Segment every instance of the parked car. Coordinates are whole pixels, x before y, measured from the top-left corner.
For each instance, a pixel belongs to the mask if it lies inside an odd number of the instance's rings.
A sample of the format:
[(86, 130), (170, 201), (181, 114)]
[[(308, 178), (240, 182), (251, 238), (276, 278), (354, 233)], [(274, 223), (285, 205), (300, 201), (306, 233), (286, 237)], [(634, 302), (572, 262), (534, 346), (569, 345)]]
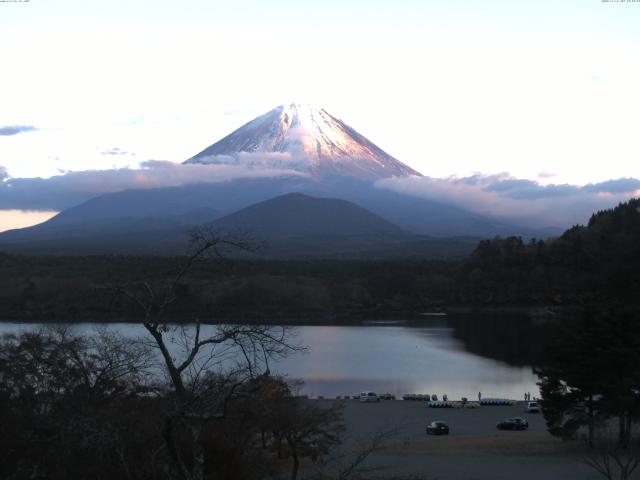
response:
[(528, 401), (526, 409), (527, 413), (540, 413), (540, 406), (538, 402), (534, 401)]
[(527, 421), (521, 417), (510, 417), (496, 424), (496, 428), (500, 430), (526, 430), (529, 426)]
[(448, 435), (450, 431), (448, 424), (443, 421), (432, 421), (426, 428), (426, 433), (433, 435)]
[(380, 401), (380, 397), (374, 392), (369, 391), (365, 391), (360, 394), (360, 402), (378, 402)]

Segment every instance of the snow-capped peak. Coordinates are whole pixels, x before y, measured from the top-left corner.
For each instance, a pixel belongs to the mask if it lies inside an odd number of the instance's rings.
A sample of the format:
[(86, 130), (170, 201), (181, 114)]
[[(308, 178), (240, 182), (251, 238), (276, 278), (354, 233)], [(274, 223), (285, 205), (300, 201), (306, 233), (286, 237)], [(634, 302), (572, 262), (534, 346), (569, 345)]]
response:
[(344, 123), (329, 114), (326, 110), (308, 105), (291, 103), (280, 106), (249, 122), (221, 140), (194, 156), (185, 163), (212, 163), (239, 164), (263, 168), (284, 168), (305, 172), (314, 177), (345, 176), (371, 180), (393, 176), (418, 175), (418, 173), (389, 155)]

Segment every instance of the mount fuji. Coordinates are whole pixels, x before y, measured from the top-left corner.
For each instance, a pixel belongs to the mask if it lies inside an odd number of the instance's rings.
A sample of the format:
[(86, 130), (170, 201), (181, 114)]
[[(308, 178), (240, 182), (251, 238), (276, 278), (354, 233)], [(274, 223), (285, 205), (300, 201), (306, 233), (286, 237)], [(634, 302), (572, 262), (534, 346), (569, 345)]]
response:
[[(280, 218), (291, 218), (276, 209), (295, 209), (293, 204), (307, 197), (285, 195), (296, 193), (320, 199), (337, 199), (354, 205), (341, 204), (354, 214), (342, 224), (353, 222), (371, 226), (372, 215), (396, 228), (395, 233), (381, 238), (373, 228), (369, 234), (358, 235), (358, 242), (339, 241), (339, 234), (326, 219), (340, 210), (331, 202), (306, 202), (307, 213), (298, 212), (300, 218), (307, 217), (300, 225), (316, 222), (318, 228), (310, 238), (311, 230), (298, 228), (292, 219), (284, 229), (291, 239), (276, 238), (280, 243), (279, 256), (287, 256), (294, 237), (296, 245), (312, 245), (313, 255), (333, 255), (339, 248), (341, 256), (362, 257), (364, 246), (382, 257), (386, 248), (394, 256), (419, 243), (419, 256), (439, 256), (429, 245), (441, 245), (444, 237), (459, 237), (448, 242), (461, 244), (456, 254), (471, 251), (476, 239), (499, 235), (546, 236), (544, 232), (534, 231), (440, 202), (410, 196), (377, 187), (375, 182), (381, 178), (421, 175), (382, 150), (345, 123), (324, 110), (297, 104), (281, 105), (253, 120), (186, 160), (185, 164), (220, 164), (241, 166), (248, 176), (214, 183), (192, 183), (174, 187), (120, 191), (101, 195), (63, 211), (41, 225), (0, 233), (0, 250), (9, 251), (74, 254), (87, 253), (121, 253), (172, 254), (184, 252), (187, 242), (186, 230), (196, 225), (218, 225), (231, 228), (248, 214), (233, 215), (251, 206), (250, 215), (254, 220), (258, 212), (277, 224)], [(267, 203), (264, 208), (256, 205), (284, 195), (287, 201)], [(330, 235), (322, 235), (322, 224), (330, 231)], [(345, 244), (352, 245), (352, 251), (344, 251)], [(252, 221), (252, 225), (260, 226), (265, 222)], [(251, 171), (263, 172), (252, 177)]]
[(299, 104), (292, 103), (288, 105), (282, 105), (251, 121), (189, 159), (184, 163), (223, 164), (242, 165), (257, 168), (275, 168), (295, 170), (307, 174), (316, 179), (335, 177), (348, 177), (370, 181), (393, 176), (421, 175), (385, 152), (345, 123), (329, 114), (326, 110)]

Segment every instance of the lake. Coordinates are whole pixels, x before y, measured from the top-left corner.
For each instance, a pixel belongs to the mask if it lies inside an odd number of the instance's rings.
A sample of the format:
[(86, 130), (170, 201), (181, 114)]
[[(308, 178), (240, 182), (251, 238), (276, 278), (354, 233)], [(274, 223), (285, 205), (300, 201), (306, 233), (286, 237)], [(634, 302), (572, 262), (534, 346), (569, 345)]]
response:
[[(399, 398), (405, 393), (422, 393), (437, 394), (440, 399), (446, 393), (450, 399), (468, 398), (476, 400), (479, 391), (485, 397), (497, 397), (522, 399), (525, 392), (538, 396), (535, 376), (528, 365), (513, 365), (470, 352), (451, 326), (445, 320), (437, 319), (417, 323), (400, 321), (371, 322), (350, 326), (297, 326), (297, 343), (310, 347), (308, 353), (291, 356), (271, 365), (272, 372), (303, 380), (302, 392), (313, 397), (320, 396), (331, 397), (356, 394), (364, 390), (395, 394)], [(130, 338), (147, 334), (139, 323), (107, 325)], [(1, 323), (0, 333), (14, 333), (42, 326), (38, 324), (18, 323)], [(96, 324), (82, 323), (73, 326), (79, 333), (87, 334), (95, 330)]]

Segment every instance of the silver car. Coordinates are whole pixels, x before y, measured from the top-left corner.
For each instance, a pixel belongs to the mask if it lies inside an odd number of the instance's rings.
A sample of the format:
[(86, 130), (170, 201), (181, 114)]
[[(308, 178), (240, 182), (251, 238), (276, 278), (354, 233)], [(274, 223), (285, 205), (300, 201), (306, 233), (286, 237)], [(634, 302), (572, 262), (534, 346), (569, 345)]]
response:
[(538, 402), (534, 401), (528, 401), (526, 409), (527, 413), (540, 413), (540, 406)]
[(369, 391), (365, 391), (360, 394), (360, 402), (366, 403), (371, 402), (378, 402), (380, 401), (380, 397), (374, 392)]

